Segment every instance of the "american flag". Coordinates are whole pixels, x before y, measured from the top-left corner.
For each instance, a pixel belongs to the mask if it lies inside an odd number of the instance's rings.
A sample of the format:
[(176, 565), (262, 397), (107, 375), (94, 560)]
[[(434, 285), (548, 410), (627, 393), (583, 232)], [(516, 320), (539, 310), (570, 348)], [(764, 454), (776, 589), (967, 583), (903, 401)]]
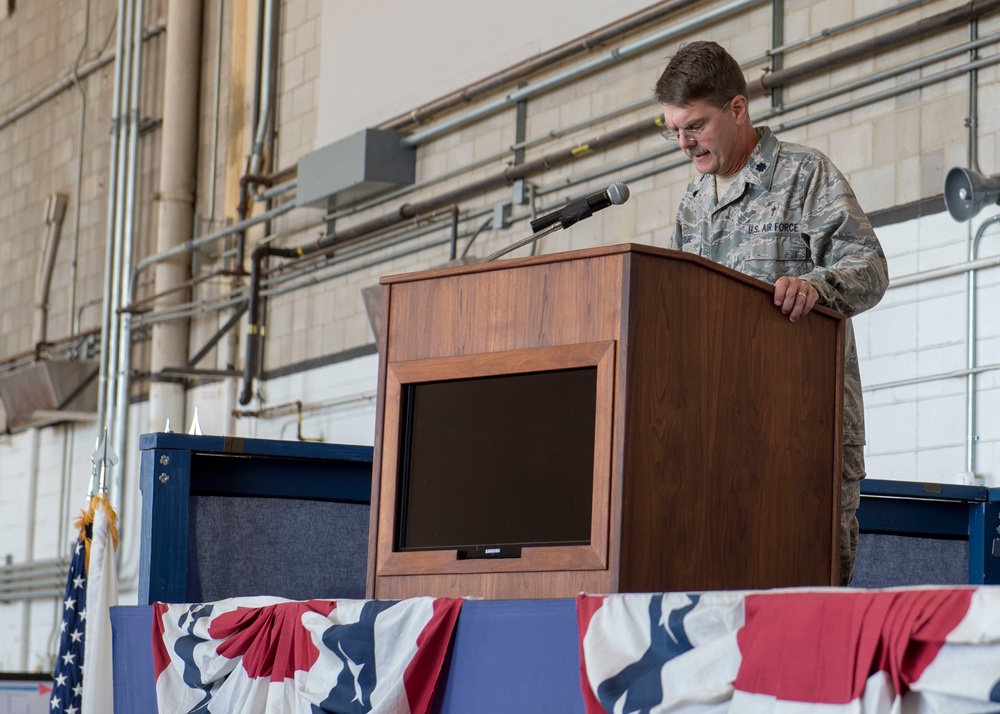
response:
[(292, 601), (269, 597), (229, 599), (207, 604), (154, 604), (153, 643), (158, 711), (230, 714), (317, 714), (324, 711), (346, 714), (427, 714), (430, 710), (436, 684), (441, 674), (462, 600), (426, 597), (395, 601), (331, 600)]
[(903, 712), (954, 714), (994, 714), (1000, 710), (1000, 586), (972, 588), (929, 588), (890, 590), (811, 589), (752, 592), (722, 592), (581, 596), (577, 599), (583, 691), (587, 714), (643, 712), (757, 714), (896, 714)]
[(86, 618), (86, 539), (90, 538), (92, 523), (82, 523), (82, 517), (78, 524), (81, 528), (70, 565), (63, 605), (59, 650), (54, 672), (53, 687), (50, 703), (50, 714), (79, 714), (83, 687), (83, 673)]

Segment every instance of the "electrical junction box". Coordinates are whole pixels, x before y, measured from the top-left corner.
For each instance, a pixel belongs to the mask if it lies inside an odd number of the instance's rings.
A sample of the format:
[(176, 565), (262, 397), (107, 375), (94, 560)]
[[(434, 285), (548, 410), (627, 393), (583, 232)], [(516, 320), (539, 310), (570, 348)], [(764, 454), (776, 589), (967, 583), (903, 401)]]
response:
[(403, 132), (388, 130), (366, 129), (303, 156), (298, 163), (297, 192), (297, 204), (334, 210), (400, 187), (414, 184), (416, 148), (403, 146), (402, 141), (407, 135)]

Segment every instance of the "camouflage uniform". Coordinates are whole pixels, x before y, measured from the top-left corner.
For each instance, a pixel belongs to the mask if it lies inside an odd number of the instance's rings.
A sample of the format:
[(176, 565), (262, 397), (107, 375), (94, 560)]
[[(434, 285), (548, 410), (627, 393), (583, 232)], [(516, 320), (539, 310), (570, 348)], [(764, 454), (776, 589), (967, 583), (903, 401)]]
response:
[[(714, 175), (700, 175), (690, 183), (678, 209), (675, 230), (669, 247), (700, 255), (771, 284), (783, 275), (803, 279), (818, 291), (820, 303), (849, 317), (877, 304), (889, 284), (884, 254), (872, 227), (845, 178), (826, 156), (813, 149), (779, 141), (767, 127), (757, 128), (760, 139), (740, 173), (719, 202)], [(863, 446), (865, 442), (863, 406), (859, 370), (853, 329), (849, 319), (845, 326), (844, 454), (841, 538), (841, 580), (847, 585), (853, 573), (857, 539), (856, 511), (860, 501), (859, 481), (864, 477)]]

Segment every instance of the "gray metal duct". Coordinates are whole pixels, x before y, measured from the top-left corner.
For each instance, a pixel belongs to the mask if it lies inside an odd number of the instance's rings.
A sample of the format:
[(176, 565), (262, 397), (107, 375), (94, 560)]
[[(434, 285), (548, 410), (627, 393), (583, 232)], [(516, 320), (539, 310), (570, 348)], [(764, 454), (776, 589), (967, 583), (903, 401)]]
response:
[(10, 432), (17, 432), (31, 427), (68, 421), (90, 421), (96, 418), (97, 404), (97, 378), (99, 367), (96, 361), (42, 361), (10, 373), (0, 374), (0, 396), (7, 414), (7, 425)]

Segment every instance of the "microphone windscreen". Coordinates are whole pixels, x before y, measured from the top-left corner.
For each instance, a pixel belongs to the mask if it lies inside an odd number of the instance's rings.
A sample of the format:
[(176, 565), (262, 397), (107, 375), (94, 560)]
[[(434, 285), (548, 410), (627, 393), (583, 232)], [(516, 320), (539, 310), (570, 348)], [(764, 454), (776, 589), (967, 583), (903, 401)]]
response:
[(628, 200), (630, 193), (627, 185), (622, 182), (616, 182), (608, 186), (607, 193), (611, 201), (612, 205), (620, 205), (624, 203)]

